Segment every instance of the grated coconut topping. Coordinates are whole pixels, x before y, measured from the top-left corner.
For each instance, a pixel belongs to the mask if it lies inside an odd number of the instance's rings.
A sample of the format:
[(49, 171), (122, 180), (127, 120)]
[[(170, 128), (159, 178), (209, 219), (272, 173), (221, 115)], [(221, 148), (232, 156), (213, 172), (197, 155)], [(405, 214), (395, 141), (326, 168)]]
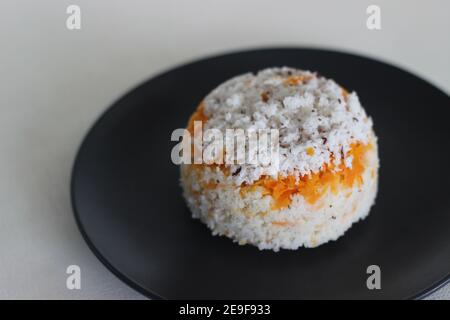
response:
[(246, 130), (271, 129), (279, 129), (279, 165), (276, 169), (272, 163), (266, 166), (258, 165), (227, 165), (236, 184), (251, 183), (265, 175), (275, 177), (293, 175), (297, 178), (319, 172), (325, 164), (335, 163), (335, 170), (339, 170), (338, 166), (343, 162), (345, 166), (351, 168), (353, 159), (347, 153), (353, 143), (368, 143), (373, 134), (371, 119), (367, 117), (355, 92), (348, 93), (332, 80), (321, 77), (312, 72), (285, 67), (265, 69), (256, 74), (248, 73), (232, 78), (216, 88), (204, 99), (204, 113), (209, 119), (204, 125), (204, 129), (220, 129), (224, 134), (226, 129), (242, 129)]

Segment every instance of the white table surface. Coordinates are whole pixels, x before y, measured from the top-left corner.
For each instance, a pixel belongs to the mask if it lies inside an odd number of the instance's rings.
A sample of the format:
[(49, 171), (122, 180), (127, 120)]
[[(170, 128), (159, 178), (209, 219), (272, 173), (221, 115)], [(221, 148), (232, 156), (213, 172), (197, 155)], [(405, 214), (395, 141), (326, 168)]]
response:
[[(101, 113), (117, 98), (135, 85), (157, 73), (178, 64), (207, 55), (243, 48), (288, 45), (311, 46), (341, 49), (371, 56), (396, 64), (425, 78), (448, 93), (450, 89), (449, 1), (369, 1), (363, 0), (341, 1), (191, 0), (187, 1), (159, 0), (142, 1), (48, 0), (35, 1), (1, 0), (0, 9), (0, 299), (143, 299), (141, 295), (123, 284), (96, 259), (82, 239), (73, 219), (69, 196), (70, 173), (76, 151), (85, 133)], [(379, 32), (366, 29), (366, 8), (370, 3), (381, 6), (382, 28)], [(66, 9), (69, 4), (79, 4), (82, 14), (82, 30), (69, 31), (66, 27)], [(81, 290), (67, 290), (65, 269), (72, 264), (81, 266)], [(450, 299), (450, 285), (433, 294), (431, 298)]]

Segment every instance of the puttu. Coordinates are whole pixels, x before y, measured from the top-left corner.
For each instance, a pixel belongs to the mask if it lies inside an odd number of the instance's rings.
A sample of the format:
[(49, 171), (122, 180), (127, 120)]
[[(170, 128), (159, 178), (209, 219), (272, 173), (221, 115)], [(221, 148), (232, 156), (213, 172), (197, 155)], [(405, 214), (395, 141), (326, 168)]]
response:
[(241, 245), (249, 244), (264, 250), (297, 249), (301, 247), (312, 248), (339, 238), (356, 222), (366, 217), (374, 203), (377, 193), (379, 164), (377, 138), (374, 132), (372, 119), (368, 117), (355, 92), (349, 92), (334, 81), (321, 76), (317, 73), (286, 67), (278, 67), (237, 76), (219, 85), (202, 100), (189, 120), (187, 127), (188, 132), (194, 133), (194, 122), (201, 122), (203, 131), (213, 129), (224, 134), (230, 129), (240, 129), (248, 131), (273, 130), (278, 131), (277, 160), (267, 163), (225, 162), (185, 163), (180, 166), (181, 185), (184, 197), (193, 217), (205, 223), (214, 235), (226, 236)]

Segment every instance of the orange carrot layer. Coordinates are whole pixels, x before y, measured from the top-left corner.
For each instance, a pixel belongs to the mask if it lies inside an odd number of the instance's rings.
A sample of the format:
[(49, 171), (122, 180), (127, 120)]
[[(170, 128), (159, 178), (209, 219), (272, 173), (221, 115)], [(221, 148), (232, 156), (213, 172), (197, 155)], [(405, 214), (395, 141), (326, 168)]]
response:
[(241, 195), (249, 191), (254, 191), (259, 187), (263, 187), (263, 195), (271, 195), (274, 201), (272, 208), (274, 210), (282, 209), (287, 207), (291, 204), (293, 195), (297, 194), (303, 196), (308, 203), (314, 204), (329, 190), (336, 194), (342, 187), (350, 188), (357, 184), (359, 187), (363, 181), (362, 177), (365, 167), (365, 155), (372, 146), (371, 144), (356, 143), (351, 145), (351, 149), (348, 153), (348, 156), (353, 156), (352, 168), (347, 168), (343, 162), (339, 166), (340, 171), (335, 171), (335, 167), (333, 164), (329, 165), (325, 164), (320, 172), (310, 175), (306, 175), (297, 180), (294, 176), (280, 177), (276, 179), (266, 176), (261, 177), (260, 179), (252, 184), (241, 187)]

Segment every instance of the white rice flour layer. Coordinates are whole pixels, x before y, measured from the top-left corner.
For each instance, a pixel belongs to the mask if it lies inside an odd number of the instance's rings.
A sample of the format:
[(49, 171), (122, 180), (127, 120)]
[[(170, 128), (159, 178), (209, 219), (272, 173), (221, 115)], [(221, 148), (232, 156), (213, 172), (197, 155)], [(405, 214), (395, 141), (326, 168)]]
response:
[[(194, 218), (198, 218), (210, 228), (214, 235), (224, 235), (241, 244), (252, 244), (261, 249), (271, 249), (277, 252), (280, 248), (287, 249), (297, 249), (301, 247), (316, 247), (331, 240), (335, 240), (344, 234), (347, 229), (355, 222), (367, 216), (377, 194), (377, 184), (378, 156), (375, 143), (374, 148), (370, 149), (366, 155), (366, 165), (361, 186), (356, 185), (352, 188), (343, 189), (336, 194), (329, 191), (316, 203), (310, 205), (301, 195), (293, 195), (292, 202), (288, 208), (275, 211), (271, 209), (272, 197), (262, 195), (262, 188), (242, 195), (239, 188), (217, 168), (204, 167), (200, 171), (186, 165), (181, 167), (182, 183), (185, 198)], [(220, 181), (220, 187), (208, 189), (201, 187), (211, 179)]]

